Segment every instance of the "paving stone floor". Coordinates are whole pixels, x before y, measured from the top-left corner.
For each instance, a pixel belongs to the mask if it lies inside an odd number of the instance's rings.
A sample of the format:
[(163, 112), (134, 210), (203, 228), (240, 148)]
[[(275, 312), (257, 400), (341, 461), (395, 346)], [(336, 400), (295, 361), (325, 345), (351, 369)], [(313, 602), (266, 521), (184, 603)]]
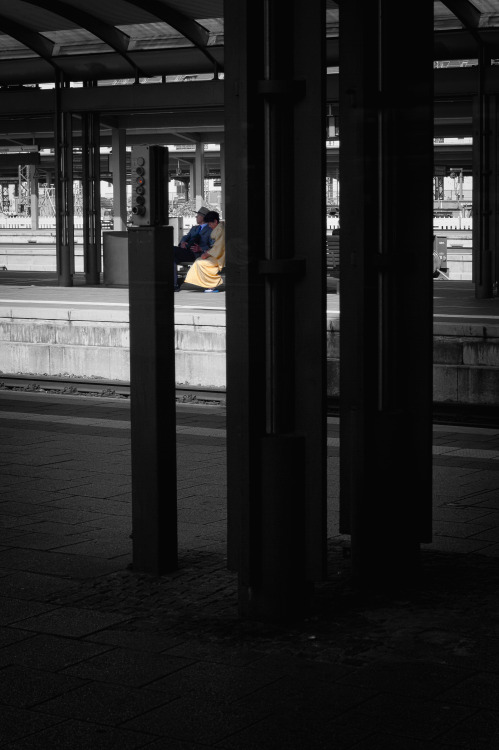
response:
[[(247, 622), (238, 618), (236, 578), (226, 567), (225, 532), (225, 414), (222, 406), (178, 405), (178, 455), (185, 450), (194, 461), (179, 461), (179, 570), (158, 579), (131, 571), (131, 524), (129, 403), (125, 400), (0, 391), (0, 749), (98, 750), (145, 748), (152, 750), (355, 749), (360, 750), (487, 749), (499, 746), (499, 429), (434, 425), (434, 543), (423, 546), (420, 584), (392, 598), (358, 592), (351, 584), (345, 538), (337, 532), (339, 432), (337, 419), (328, 422), (329, 530), (329, 578), (317, 586), (313, 613), (302, 621), (282, 625)], [(196, 449), (210, 441), (209, 459)]]

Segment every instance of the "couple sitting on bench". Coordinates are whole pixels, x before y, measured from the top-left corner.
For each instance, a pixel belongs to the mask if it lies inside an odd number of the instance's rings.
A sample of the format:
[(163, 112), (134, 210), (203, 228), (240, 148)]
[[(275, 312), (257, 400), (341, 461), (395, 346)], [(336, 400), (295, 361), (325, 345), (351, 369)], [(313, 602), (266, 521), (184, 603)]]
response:
[(174, 291), (180, 291), (180, 285), (177, 272), (177, 264), (183, 262), (193, 262), (186, 276), (185, 283), (194, 285), (203, 288), (205, 292), (219, 292), (218, 288), (223, 282), (220, 272), (225, 264), (225, 229), (224, 222), (220, 222), (219, 214), (202, 206), (196, 214), (197, 225), (181, 238), (179, 245), (174, 247)]

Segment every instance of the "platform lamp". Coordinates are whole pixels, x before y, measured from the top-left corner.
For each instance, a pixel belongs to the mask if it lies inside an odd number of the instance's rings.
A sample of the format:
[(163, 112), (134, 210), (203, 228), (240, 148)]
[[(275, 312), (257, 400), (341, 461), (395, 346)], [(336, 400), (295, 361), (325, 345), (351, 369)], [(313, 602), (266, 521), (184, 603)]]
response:
[(327, 140), (331, 140), (339, 137), (339, 117), (333, 110), (333, 105), (329, 104), (327, 106)]

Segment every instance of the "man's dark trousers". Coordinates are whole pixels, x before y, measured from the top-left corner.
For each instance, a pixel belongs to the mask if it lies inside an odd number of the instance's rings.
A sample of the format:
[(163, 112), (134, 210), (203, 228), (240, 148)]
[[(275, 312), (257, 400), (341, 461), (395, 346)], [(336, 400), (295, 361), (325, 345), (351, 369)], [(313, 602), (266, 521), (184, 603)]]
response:
[(178, 246), (174, 246), (174, 288), (178, 286), (178, 281), (177, 264), (182, 262), (189, 261), (194, 261), (199, 258), (203, 251), (195, 252), (190, 248), (183, 248)]

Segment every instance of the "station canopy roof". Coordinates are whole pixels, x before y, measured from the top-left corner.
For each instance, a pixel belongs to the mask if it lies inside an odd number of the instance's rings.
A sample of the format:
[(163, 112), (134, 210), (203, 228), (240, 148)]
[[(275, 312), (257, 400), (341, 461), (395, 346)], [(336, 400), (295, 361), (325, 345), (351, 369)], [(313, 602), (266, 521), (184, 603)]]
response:
[[(145, 79), (161, 76), (179, 76), (224, 73), (224, 45), (223, 0), (1, 0), (0, 5), (0, 86), (48, 83), (53, 82), (58, 71), (69, 81), (111, 81)], [(477, 41), (481, 40), (496, 49), (499, 59), (499, 0), (449, 0), (434, 3), (435, 61), (472, 60), (477, 57)], [(326, 0), (327, 66), (338, 66), (339, 8), (341, 1)]]
[[(0, 112), (0, 143), (9, 138), (35, 143), (49, 142), (53, 138), (49, 115), (33, 91), (53, 86), (58, 78), (71, 87), (114, 86), (114, 97), (100, 98), (96, 108), (102, 115), (101, 133), (105, 138), (106, 116), (109, 128), (118, 126), (126, 129), (128, 138), (141, 138), (161, 131), (173, 139), (212, 142), (223, 140), (224, 0), (0, 0), (0, 91), (22, 89), (16, 100), (25, 99), (18, 122), (10, 104)], [(447, 0), (434, 2), (434, 67), (453, 69), (440, 72), (468, 81), (467, 92), (471, 91), (470, 75), (476, 66), (480, 44), (486, 45), (493, 65), (499, 62), (499, 0)], [(173, 106), (147, 102), (144, 90), (153, 89), (146, 84), (161, 82), (205, 84), (212, 81), (212, 92), (208, 89), (202, 106), (188, 114), (181, 97)], [(326, 0), (326, 64), (330, 79), (338, 78), (341, 3), (349, 0)], [(463, 113), (441, 111), (436, 119), (436, 125), (469, 135), (471, 119), (468, 107)], [(134, 95), (132, 109), (125, 98), (125, 89), (140, 82), (141, 99)], [(107, 108), (102, 105), (119, 101), (123, 103)], [(216, 101), (211, 97), (217, 83)]]

